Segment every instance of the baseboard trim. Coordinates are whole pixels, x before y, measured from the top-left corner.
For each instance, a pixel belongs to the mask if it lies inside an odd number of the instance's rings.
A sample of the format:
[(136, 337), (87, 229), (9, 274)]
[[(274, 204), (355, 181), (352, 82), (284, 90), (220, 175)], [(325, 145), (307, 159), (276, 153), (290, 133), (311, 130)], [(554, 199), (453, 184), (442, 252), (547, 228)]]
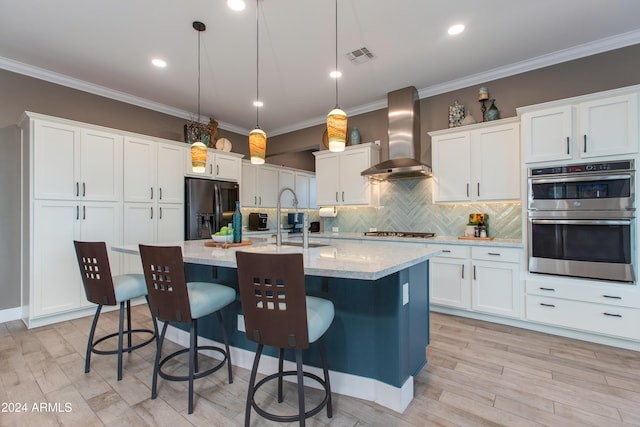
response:
[(21, 306), (7, 309), (0, 310), (0, 323), (3, 323), (11, 321), (18, 320), (21, 318), (22, 310)]

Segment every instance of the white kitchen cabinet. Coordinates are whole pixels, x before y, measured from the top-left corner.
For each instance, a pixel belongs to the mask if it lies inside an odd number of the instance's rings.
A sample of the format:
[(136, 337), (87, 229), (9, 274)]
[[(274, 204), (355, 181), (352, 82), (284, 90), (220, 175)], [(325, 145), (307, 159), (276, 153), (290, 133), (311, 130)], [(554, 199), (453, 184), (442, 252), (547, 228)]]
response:
[(429, 260), (429, 266), (430, 301), (432, 304), (443, 305), (467, 310), (471, 308), (471, 283), (469, 279), (471, 272), (470, 248), (465, 246), (447, 245), (448, 246), (434, 245), (429, 245), (430, 248), (442, 249), (443, 253)]
[(317, 192), (316, 177), (315, 175), (314, 175), (310, 175), (309, 180), (309, 208), (312, 209), (318, 209), (316, 193)]
[(478, 246), (446, 245), (429, 245), (430, 248), (440, 249), (444, 252), (430, 260), (430, 291), (432, 304), (513, 318), (519, 318), (521, 314), (521, 293), (520, 271), (522, 250), (513, 248)]
[(499, 121), (472, 125), (452, 130), (429, 132), (432, 138), (433, 196), (434, 202), (519, 200), (520, 196), (520, 171), (519, 126), (516, 119), (505, 119)]
[(278, 168), (264, 164), (260, 165), (254, 165), (247, 161), (242, 161), (242, 179), (240, 187), (242, 207), (275, 208), (277, 204), (278, 190)]
[(343, 152), (335, 153), (328, 151), (313, 152), (316, 157), (316, 205), (321, 206), (352, 205), (369, 205), (377, 203), (376, 197), (377, 185), (367, 178), (360, 175), (362, 171), (379, 162), (379, 147), (371, 143), (347, 147)]
[(114, 201), (119, 200), (121, 192), (122, 144), (123, 139), (121, 135), (90, 129), (84, 129), (78, 126), (49, 120), (38, 119), (32, 121), (33, 145), (33, 161), (34, 197), (40, 199), (72, 200), (71, 199)]
[[(282, 191), (285, 188), (291, 188), (295, 193), (298, 202), (297, 207), (299, 209), (310, 209), (310, 187), (310, 174), (287, 168), (283, 168), (278, 171), (278, 192)], [(289, 191), (282, 194), (281, 207), (290, 209), (294, 207), (294, 200), (293, 196)]]
[(548, 162), (561, 160), (570, 163), (593, 158), (634, 154), (638, 152), (639, 119), (638, 114), (638, 89), (622, 89), (573, 98), (539, 105), (519, 108), (517, 113), (521, 115), (524, 158), (526, 163)]
[(225, 152), (211, 148), (207, 149), (207, 159), (205, 172), (201, 173), (196, 173), (192, 171), (192, 167), (190, 151), (190, 147), (188, 144), (185, 157), (185, 175), (207, 179), (209, 179), (238, 182), (241, 178), (242, 160), (243, 155), (235, 153)]
[(526, 319), (533, 322), (614, 337), (635, 340), (640, 340), (640, 329), (638, 325), (640, 321), (640, 293), (631, 285), (569, 278), (547, 277), (532, 276), (526, 279)]

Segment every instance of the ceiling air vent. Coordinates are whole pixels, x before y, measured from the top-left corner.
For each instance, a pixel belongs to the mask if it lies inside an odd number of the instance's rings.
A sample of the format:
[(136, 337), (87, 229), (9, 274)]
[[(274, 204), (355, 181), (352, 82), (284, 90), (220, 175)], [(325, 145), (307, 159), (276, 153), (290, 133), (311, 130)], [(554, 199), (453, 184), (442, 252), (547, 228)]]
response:
[(361, 64), (370, 60), (374, 58), (373, 54), (366, 46), (361, 48), (350, 52), (346, 55), (352, 63), (357, 64)]

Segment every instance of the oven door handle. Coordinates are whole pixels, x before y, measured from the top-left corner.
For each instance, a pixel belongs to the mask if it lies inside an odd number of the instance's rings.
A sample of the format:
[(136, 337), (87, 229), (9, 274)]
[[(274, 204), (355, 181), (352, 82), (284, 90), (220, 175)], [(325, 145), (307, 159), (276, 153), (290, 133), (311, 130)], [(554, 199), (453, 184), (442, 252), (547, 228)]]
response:
[(530, 219), (532, 224), (549, 224), (553, 225), (557, 224), (562, 225), (631, 225), (632, 220), (606, 220), (608, 219), (600, 220), (582, 220), (560, 219)]
[(632, 174), (625, 174), (623, 175), (619, 174), (617, 175), (609, 175), (587, 176), (568, 176), (549, 178), (538, 178), (530, 177), (531, 184), (561, 183), (568, 182), (593, 181), (617, 180), (622, 179), (632, 179)]

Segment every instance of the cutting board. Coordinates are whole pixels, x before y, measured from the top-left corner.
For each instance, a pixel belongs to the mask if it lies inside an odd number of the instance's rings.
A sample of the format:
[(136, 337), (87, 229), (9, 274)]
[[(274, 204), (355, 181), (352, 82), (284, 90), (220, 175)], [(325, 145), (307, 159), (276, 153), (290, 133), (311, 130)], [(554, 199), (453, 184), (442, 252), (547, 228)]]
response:
[(236, 243), (216, 242), (212, 240), (209, 240), (204, 242), (204, 246), (207, 247), (229, 248), (232, 247), (247, 246), (252, 244), (252, 241), (249, 240)]
[(463, 240), (468, 240), (485, 241), (489, 241), (494, 240), (494, 237), (479, 237), (463, 236), (459, 236), (458, 239)]

